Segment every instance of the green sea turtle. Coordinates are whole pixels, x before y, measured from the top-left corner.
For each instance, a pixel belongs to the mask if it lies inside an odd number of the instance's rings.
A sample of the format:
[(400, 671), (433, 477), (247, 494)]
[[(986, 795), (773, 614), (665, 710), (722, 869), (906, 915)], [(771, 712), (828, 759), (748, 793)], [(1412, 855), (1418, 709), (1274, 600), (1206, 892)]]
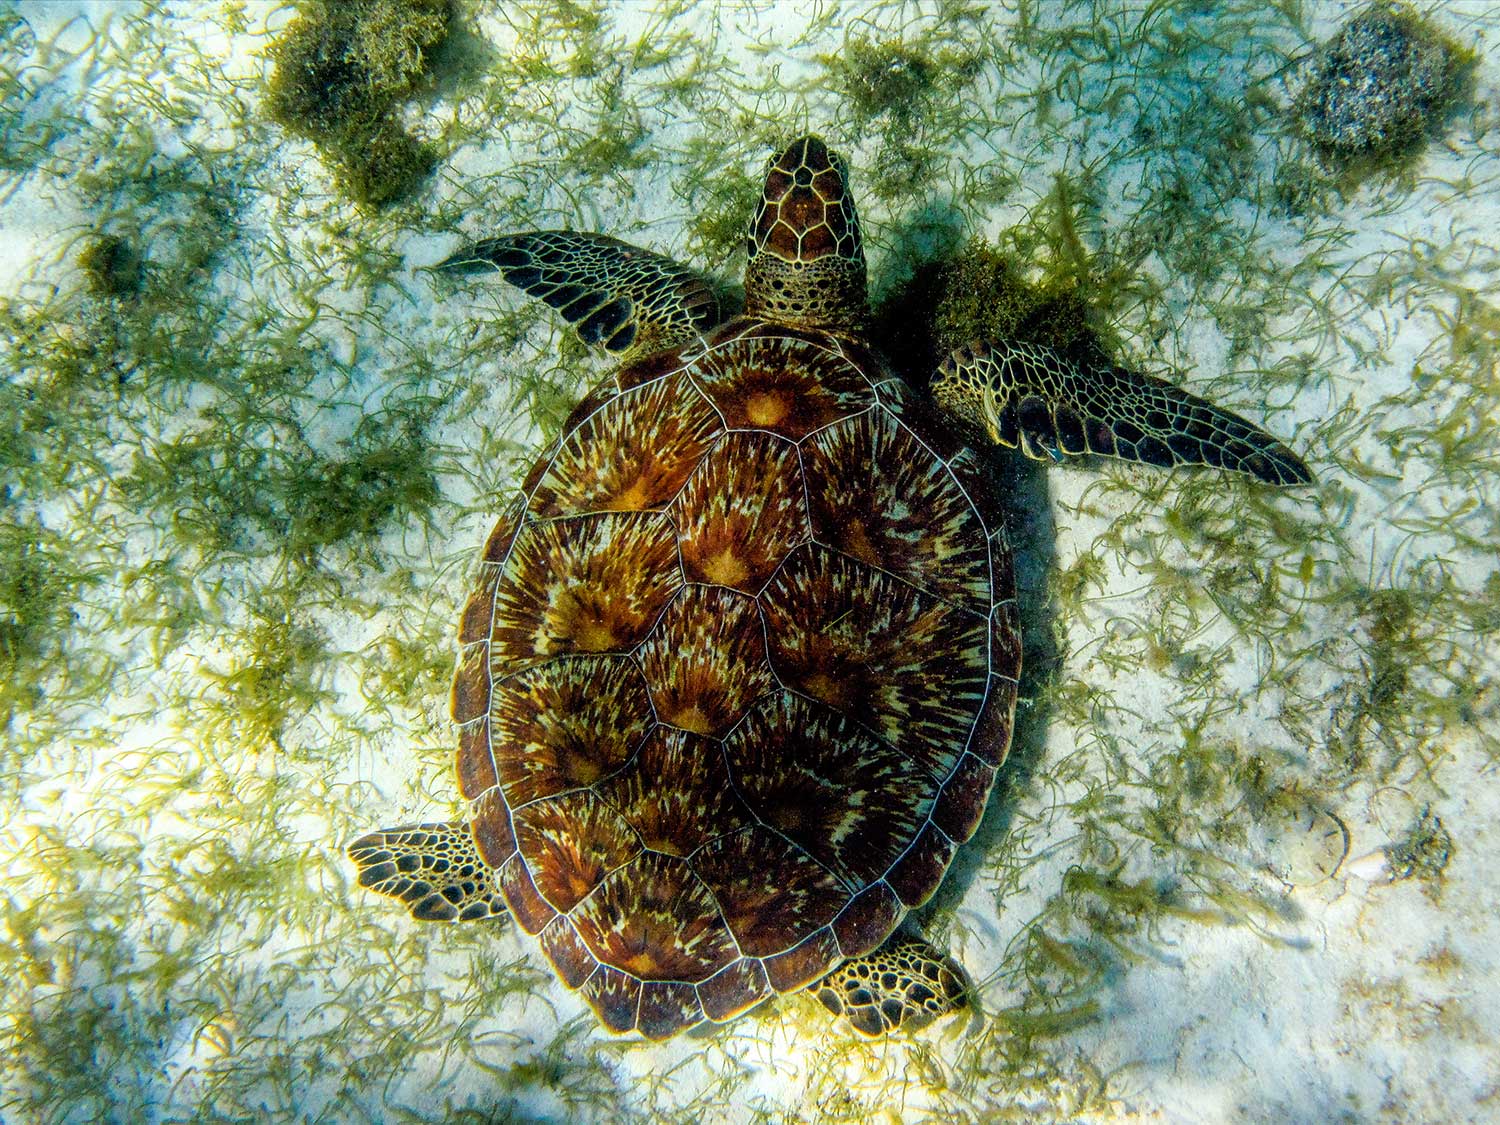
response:
[(723, 320), (705, 282), (672, 260), (603, 236), (551, 230), (480, 241), (443, 264), (461, 274), (489, 269), (560, 311), (584, 340), (623, 362), (572, 414), (488, 539), (459, 629), (460, 652), (452, 696), (465, 819), (376, 831), (349, 846), (362, 885), (405, 902), (416, 919), (450, 922), (510, 915), (609, 1029), (663, 1039), (705, 1021), (725, 1021), (771, 995), (807, 988), (866, 1035), (914, 1025), (963, 1002), (962, 971), (900, 924), (935, 891), (958, 847), (973, 835), (1010, 739), (1021, 656), (1013, 572), (998, 497), (960, 435), (970, 432), (1044, 459), (1089, 451), (1158, 464), (1213, 464), (1283, 485), (1312, 479), (1294, 454), (1255, 426), (1168, 384), (1105, 364), (1083, 365), (1043, 346), (980, 341), (942, 363), (927, 403), (866, 343), (866, 268), (844, 161), (810, 135), (771, 158), (751, 225), (744, 314)]

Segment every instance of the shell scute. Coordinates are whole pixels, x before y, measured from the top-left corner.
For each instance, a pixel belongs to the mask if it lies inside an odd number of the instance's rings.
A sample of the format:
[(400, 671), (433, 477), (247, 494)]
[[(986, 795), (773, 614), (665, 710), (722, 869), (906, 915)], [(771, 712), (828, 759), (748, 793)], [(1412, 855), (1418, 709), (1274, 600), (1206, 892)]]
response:
[[(802, 444), (814, 538), (870, 565), (889, 571), (926, 593), (984, 613), (990, 605), (991, 582), (988, 544), (970, 499), (943, 463), (932, 456), (915, 435), (884, 410), (865, 413), (823, 430)], [(863, 488), (850, 490), (847, 477), (850, 464), (863, 466), (868, 475)]]
[(492, 788), (478, 799), (472, 811), (470, 826), (481, 858), (492, 867), (499, 870), (518, 852), (509, 808), (499, 788)]
[(670, 502), (717, 436), (721, 425), (712, 409), (679, 372), (622, 392), (567, 433), (549, 466), (531, 494), (529, 509), (539, 519), (614, 511), (655, 510)]
[(573, 924), (566, 916), (558, 916), (540, 932), (539, 941), (547, 958), (567, 987), (576, 990), (592, 975), (598, 966), (598, 962), (579, 937)]
[(761, 335), (753, 332), (733, 336), (727, 343), (712, 345), (691, 367), (691, 377), (731, 429), (765, 430), (795, 441), (834, 422), (872, 407), (877, 399), (868, 379), (836, 350), (810, 343), (789, 330), (778, 328)]
[(848, 899), (848, 889), (824, 866), (773, 831), (764, 827), (751, 827), (709, 843), (694, 856), (694, 866), (713, 893), (731, 933), (744, 954), (763, 957), (783, 951), (796, 937), (831, 920)]
[(517, 846), (527, 862), (537, 891), (559, 912), (567, 913), (605, 881), (611, 873), (637, 856), (643, 847), (628, 822), (591, 790), (583, 790), (537, 801), (512, 810)]
[(646, 848), (669, 855), (687, 856), (709, 841), (751, 824), (752, 816), (730, 786), (729, 775), (716, 743), (681, 730), (658, 726), (625, 769), (600, 789), (605, 797), (633, 828)]
[(754, 600), (731, 590), (694, 584), (683, 588), (638, 650), (637, 657), (650, 689), (657, 715), (662, 722), (701, 735), (720, 735), (735, 724), (757, 698), (777, 688), (766, 657), (763, 627)]
[(557, 912), (540, 895), (525, 861), (518, 851), (497, 870), (496, 881), (508, 909), (525, 932), (535, 936), (557, 916)]
[(518, 805), (567, 791), (589, 786), (622, 767), (655, 724), (644, 678), (629, 656), (560, 657), (525, 669), (498, 681), (493, 690), (491, 719), (499, 780), (511, 805)]
[(996, 773), (996, 766), (992, 763), (984, 761), (972, 753), (966, 753), (959, 761), (952, 774), (945, 783), (932, 811), (932, 821), (948, 838), (958, 843), (966, 842), (974, 833), (981, 819)]
[(934, 824), (930, 822), (887, 875), (887, 881), (905, 907), (914, 908), (924, 904), (936, 889), (952, 858), (956, 845)]
[(827, 548), (811, 545), (799, 549), (776, 574), (761, 599), (768, 626), (772, 668), (781, 682), (867, 724), (886, 741), (917, 760), (935, 780), (948, 775), (983, 704), (986, 675), (985, 618), (924, 594), (901, 580)]
[(884, 881), (873, 884), (854, 898), (831, 924), (842, 956), (848, 958), (862, 956), (875, 950), (892, 931), (906, 910), (895, 893)]
[(487, 716), (459, 727), (459, 743), (456, 759), (456, 771), (462, 796), (467, 799), (475, 799), (498, 783), (498, 776), (491, 750), (490, 727)]
[(702, 1010), (707, 1018), (716, 1022), (722, 1022), (732, 1018), (764, 999), (772, 990), (760, 959), (742, 957), (697, 986)]
[(641, 980), (602, 963), (581, 987), (580, 992), (594, 1010), (603, 1025), (611, 1031), (621, 1033), (635, 1030), (641, 992)]
[(740, 956), (711, 895), (685, 859), (646, 851), (628, 864), (614, 871), (569, 914), (586, 946), (602, 965), (611, 966), (643, 979), (699, 982)]
[(760, 703), (725, 741), (725, 754), (740, 792), (760, 820), (794, 842), (852, 887), (878, 879), (905, 849), (925, 819), (937, 786), (923, 769), (905, 755), (832, 710), (785, 692)]
[(489, 666), (489, 645), (481, 640), (461, 648), (450, 696), (450, 713), (455, 723), (462, 725), (486, 716), (489, 711), (492, 684)]
[(769, 433), (732, 432), (725, 435), (688, 480), (671, 512), (679, 529), (683, 568), (688, 581), (724, 586), (750, 594), (757, 593), (791, 549), (811, 536), (796, 446)]
[(780, 954), (765, 958), (763, 962), (769, 983), (777, 992), (786, 993), (801, 989), (827, 973), (840, 959), (837, 941), (831, 929), (825, 926), (794, 947)]
[(553, 657), (578, 653), (627, 653), (643, 639), (682, 583), (675, 532), (670, 520), (661, 514), (628, 512), (600, 514), (529, 523), (517, 537), (497, 593), (492, 646), (494, 659), (513, 670)]
[(637, 1028), (647, 1039), (662, 1040), (699, 1023), (705, 1018), (697, 990), (692, 984), (668, 981), (650, 981), (643, 983), (638, 1014)]

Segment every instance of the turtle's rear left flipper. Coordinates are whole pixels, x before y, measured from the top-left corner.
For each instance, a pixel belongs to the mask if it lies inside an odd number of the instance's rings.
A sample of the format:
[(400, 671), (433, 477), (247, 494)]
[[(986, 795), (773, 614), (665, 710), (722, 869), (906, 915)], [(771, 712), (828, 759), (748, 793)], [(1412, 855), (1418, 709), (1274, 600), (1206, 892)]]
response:
[(709, 286), (695, 273), (671, 259), (603, 235), (555, 230), (511, 235), (480, 241), (454, 254), (435, 268), (446, 272), (465, 275), (496, 269), (504, 279), (559, 311), (585, 343), (618, 357), (630, 357), (687, 343), (719, 320), (717, 302)]
[(941, 364), (932, 383), (932, 394), (940, 405), (987, 432), (993, 441), (1040, 460), (1091, 453), (1164, 466), (1200, 464), (1247, 473), (1273, 485), (1309, 484), (1314, 478), (1305, 464), (1282, 443), (1244, 419), (1161, 380), (1127, 370), (1102, 359), (1081, 360), (1044, 345), (1029, 343), (977, 343), (958, 349)]
[(961, 968), (922, 939), (897, 933), (874, 952), (847, 961), (814, 986), (818, 1000), (833, 1014), (842, 1016), (860, 1033), (873, 1037), (900, 1029), (915, 1030), (937, 1017), (966, 1006), (967, 985)]
[(404, 902), (415, 919), (426, 921), (469, 921), (502, 915), (506, 909), (495, 884), (493, 869), (479, 856), (469, 825), (460, 821), (401, 826), (368, 834), (349, 845), (347, 852), (359, 871), (359, 885)]

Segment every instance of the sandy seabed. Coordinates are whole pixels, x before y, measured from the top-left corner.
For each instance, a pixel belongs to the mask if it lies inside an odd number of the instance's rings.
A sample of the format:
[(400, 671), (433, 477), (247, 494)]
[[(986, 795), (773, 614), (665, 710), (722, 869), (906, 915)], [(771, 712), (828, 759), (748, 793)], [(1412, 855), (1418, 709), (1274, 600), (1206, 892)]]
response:
[[(351, 205), (314, 148), (265, 119), (268, 47), (294, 14), (272, 4), (25, 4), (0, 6), (0, 267), (5, 382), (0, 407), (0, 801), (1, 1119), (9, 1121), (1500, 1122), (1500, 882), (1487, 864), (1497, 849), (1500, 611), (1500, 242), (1500, 5), (1453, 2), (1432, 9), (1448, 36), (1478, 53), (1473, 95), (1410, 167), (1338, 190), (1288, 116), (1308, 57), (1356, 5), (1203, 5), (511, 4), (461, 4), (462, 48), (403, 115), (440, 158), (417, 192), (382, 210)], [(721, 1029), (659, 1045), (609, 1040), (512, 926), (423, 927), (354, 886), (341, 845), (371, 826), (452, 816), (449, 635), (476, 547), (535, 450), (603, 369), (540, 310), (495, 287), (456, 288), (423, 271), (469, 237), (553, 225), (615, 233), (733, 281), (765, 151), (812, 128), (850, 158), (877, 298), (920, 261), (974, 234), (1041, 258), (1064, 253), (1056, 203), (1067, 199), (1124, 359), (1247, 414), (1305, 455), (1319, 483), (1299, 492), (1099, 461), (1007, 469), (1031, 657), (1014, 751), (980, 832), (918, 924), (959, 958), (976, 984), (977, 1011), (886, 1042), (854, 1041), (805, 996), (782, 998)], [(100, 243), (122, 255), (101, 281)]]

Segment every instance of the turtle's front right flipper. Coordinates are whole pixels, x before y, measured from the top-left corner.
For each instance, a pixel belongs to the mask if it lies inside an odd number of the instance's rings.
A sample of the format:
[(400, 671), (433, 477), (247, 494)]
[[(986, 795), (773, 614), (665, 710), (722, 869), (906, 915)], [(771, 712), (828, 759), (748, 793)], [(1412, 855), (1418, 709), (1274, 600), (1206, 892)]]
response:
[(718, 305), (712, 290), (696, 273), (666, 257), (602, 235), (567, 231), (542, 231), (505, 236), (478, 242), (452, 255), (435, 268), (460, 275), (498, 269), (504, 279), (559, 311), (586, 344), (624, 358), (684, 344), (718, 321)]
[(404, 902), (414, 918), (424, 921), (468, 921), (503, 915), (506, 909), (495, 883), (493, 869), (480, 857), (469, 825), (460, 821), (410, 825), (369, 833), (348, 846), (347, 853), (358, 869), (358, 885)]
[(1081, 361), (1045, 345), (1030, 343), (978, 343), (958, 349), (939, 367), (930, 388), (938, 404), (986, 432), (993, 441), (1040, 460), (1090, 453), (1164, 466), (1191, 464), (1208, 465), (1245, 473), (1272, 484), (1287, 485), (1312, 483), (1312, 472), (1288, 447), (1246, 420), (1159, 379), (1130, 371), (1101, 359)]

